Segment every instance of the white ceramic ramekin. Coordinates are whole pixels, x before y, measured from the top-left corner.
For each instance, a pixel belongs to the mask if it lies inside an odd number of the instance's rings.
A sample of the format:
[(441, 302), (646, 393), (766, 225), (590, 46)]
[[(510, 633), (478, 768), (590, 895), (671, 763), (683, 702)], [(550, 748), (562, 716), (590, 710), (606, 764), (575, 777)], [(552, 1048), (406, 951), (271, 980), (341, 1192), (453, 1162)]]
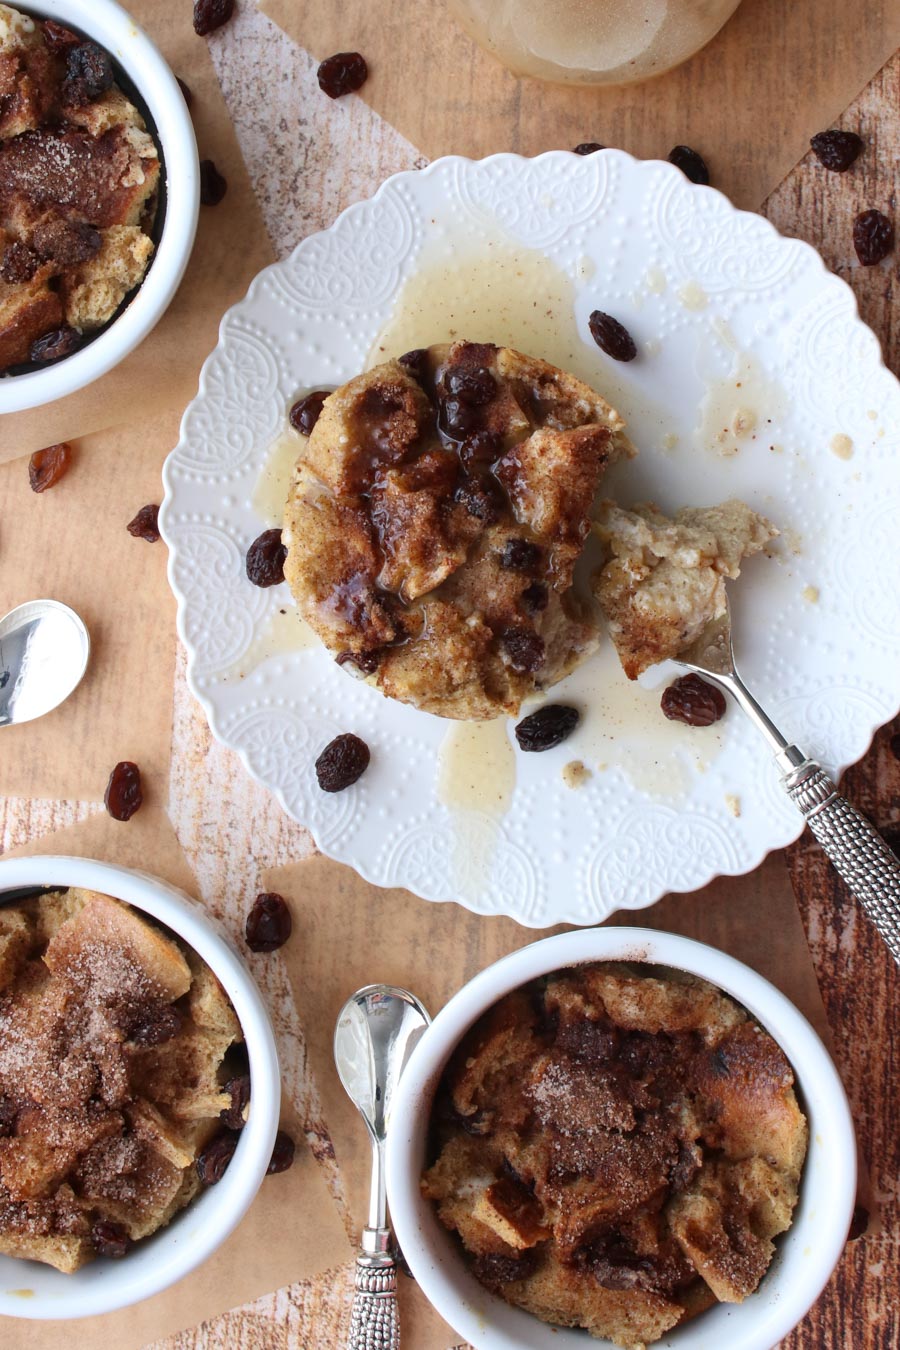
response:
[[(21, 6), (12, 5), (35, 17), (50, 18), (80, 31), (105, 48), (126, 73), (144, 101), (152, 122), (151, 129), (162, 151), (163, 166), (160, 210), (165, 212), (161, 235), (145, 278), (128, 305), (108, 327), (86, 345), (58, 363), (14, 376), (0, 377), (0, 415), (38, 407), (87, 386), (114, 367), (143, 340), (159, 320), (178, 288), (193, 246), (199, 212), (199, 177), (198, 156), (192, 121), (174, 75), (153, 42), (115, 0), (22, 0)], [(186, 22), (190, 22), (190, 6), (186, 0)]]
[(137, 1245), (120, 1260), (98, 1259), (70, 1275), (40, 1264), (0, 1255), (0, 1315), (34, 1319), (76, 1318), (116, 1310), (158, 1293), (200, 1265), (231, 1233), (251, 1204), (267, 1171), (277, 1131), (281, 1096), (279, 1064), (269, 1015), (255, 982), (225, 932), (189, 895), (149, 875), (98, 861), (64, 857), (35, 857), (0, 860), (0, 899), (22, 887), (75, 886), (100, 891), (133, 905), (171, 929), (207, 963), (220, 981), (234, 1008), (245, 1035), (252, 1087), (250, 1116), (223, 1179), (203, 1192), (167, 1226)]
[(747, 966), (711, 947), (677, 936), (643, 929), (613, 927), (566, 933), (527, 946), (486, 969), (455, 995), (422, 1036), (404, 1072), (392, 1108), (387, 1150), (387, 1187), (392, 1220), (399, 1245), (422, 1290), (448, 1323), (479, 1350), (587, 1350), (588, 1346), (613, 1348), (609, 1342), (592, 1340), (584, 1332), (552, 1328), (488, 1293), (466, 1270), (455, 1238), (442, 1228), (431, 1205), (420, 1196), (419, 1179), (425, 1162), (428, 1121), (435, 1088), (450, 1054), (466, 1030), (503, 995), (538, 976), (566, 967), (594, 960), (648, 961), (696, 974), (724, 990), (747, 1008), (781, 1045), (794, 1068), (798, 1093), (810, 1126), (810, 1141), (794, 1223), (777, 1241), (777, 1254), (759, 1290), (740, 1305), (718, 1305), (654, 1344), (680, 1350), (770, 1350), (800, 1320), (821, 1292), (844, 1247), (856, 1195), (856, 1155), (853, 1125), (843, 1087), (829, 1055), (808, 1022), (782, 994)]

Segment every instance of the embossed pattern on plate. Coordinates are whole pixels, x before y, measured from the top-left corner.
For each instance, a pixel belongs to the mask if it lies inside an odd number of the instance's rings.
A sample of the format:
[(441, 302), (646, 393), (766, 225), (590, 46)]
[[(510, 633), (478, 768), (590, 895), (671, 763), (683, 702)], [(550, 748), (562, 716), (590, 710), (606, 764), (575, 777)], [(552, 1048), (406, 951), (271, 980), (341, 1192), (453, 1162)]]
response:
[[(529, 926), (596, 923), (617, 908), (641, 908), (668, 891), (695, 890), (716, 875), (743, 873), (798, 835), (803, 822), (780, 791), (768, 753), (733, 710), (721, 725), (724, 747), (673, 799), (636, 788), (616, 761), (615, 737), (589, 782), (574, 791), (561, 779), (563, 765), (588, 753), (580, 735), (545, 755), (519, 755), (513, 801), (502, 819), (448, 809), (438, 798), (436, 761), (446, 725), (350, 679), (320, 647), (261, 656), (235, 679), (235, 664), (257, 649), (275, 612), (292, 604), (286, 585), (260, 593), (244, 577), (244, 550), (263, 527), (252, 499), (269, 447), (298, 391), (339, 383), (359, 370), (433, 229), (470, 252), (499, 231), (516, 244), (541, 251), (574, 280), (573, 318), (600, 389), (624, 413), (640, 456), (614, 472), (609, 488), (623, 502), (653, 498), (666, 510), (741, 495), (783, 529), (779, 558), (750, 564), (736, 595), (736, 650), (749, 683), (788, 734), (835, 771), (857, 759), (900, 702), (900, 592), (895, 577), (900, 387), (882, 363), (876, 338), (859, 320), (852, 294), (807, 244), (783, 238), (761, 217), (736, 210), (715, 190), (693, 186), (673, 166), (607, 151), (583, 158), (556, 151), (531, 160), (504, 154), (476, 163), (451, 157), (397, 177), (256, 278), (245, 299), (228, 312), (165, 470), (166, 498), (160, 517), (193, 688), (213, 731), (313, 834), (319, 847), (381, 886), (404, 886), (431, 900), (457, 900), (477, 912), (508, 914)], [(700, 434), (702, 400), (730, 378), (739, 401), (738, 359), (750, 363), (772, 394), (757, 401), (759, 425), (733, 457), (717, 455)], [(356, 786), (333, 797), (318, 791), (312, 762), (332, 735), (350, 729), (372, 746), (372, 765)], [(624, 368), (602, 358), (589, 339), (587, 319), (599, 307), (623, 320), (639, 342), (640, 358)], [(844, 460), (829, 449), (836, 434), (851, 439), (853, 456)]]

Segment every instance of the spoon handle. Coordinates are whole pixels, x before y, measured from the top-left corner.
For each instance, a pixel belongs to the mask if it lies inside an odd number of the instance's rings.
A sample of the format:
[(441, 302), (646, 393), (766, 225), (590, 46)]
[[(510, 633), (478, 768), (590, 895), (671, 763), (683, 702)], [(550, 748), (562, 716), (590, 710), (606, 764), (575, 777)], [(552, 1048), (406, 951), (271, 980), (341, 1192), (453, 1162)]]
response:
[(815, 761), (805, 760), (784, 776), (783, 783), (788, 794), (804, 815), (812, 832), (833, 865), (863, 908), (885, 942), (896, 962), (900, 965), (900, 861), (869, 820), (842, 796), (831, 779)]
[(400, 1350), (400, 1329), (396, 1290), (397, 1280), (397, 1266), (390, 1252), (390, 1233), (388, 1229), (367, 1229), (363, 1233), (362, 1246), (357, 1258), (355, 1278), (355, 1288), (348, 1344), (348, 1350)]

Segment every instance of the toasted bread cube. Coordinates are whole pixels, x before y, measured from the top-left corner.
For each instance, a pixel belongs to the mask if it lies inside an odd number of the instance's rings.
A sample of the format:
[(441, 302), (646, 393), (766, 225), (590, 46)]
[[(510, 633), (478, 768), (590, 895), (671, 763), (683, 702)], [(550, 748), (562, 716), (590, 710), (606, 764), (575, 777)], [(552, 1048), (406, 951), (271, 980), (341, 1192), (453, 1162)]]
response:
[(105, 895), (93, 893), (80, 911), (60, 927), (44, 953), (44, 961), (51, 972), (82, 983), (87, 972), (95, 980), (101, 977), (99, 952), (121, 962), (122, 958), (142, 976), (153, 996), (172, 1002), (187, 992), (191, 984), (191, 970), (178, 947), (127, 906)]

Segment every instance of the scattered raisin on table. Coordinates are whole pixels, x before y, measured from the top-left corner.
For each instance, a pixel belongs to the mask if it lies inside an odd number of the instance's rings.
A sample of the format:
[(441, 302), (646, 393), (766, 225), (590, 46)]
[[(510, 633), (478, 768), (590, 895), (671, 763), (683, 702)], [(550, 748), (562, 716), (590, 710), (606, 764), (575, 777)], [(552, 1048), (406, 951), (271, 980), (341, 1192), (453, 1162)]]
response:
[(708, 167), (701, 155), (690, 147), (685, 145), (677, 145), (672, 149), (667, 157), (669, 162), (679, 168), (690, 181), (698, 185), (709, 185), (710, 179)]
[(247, 916), (245, 923), (245, 940), (250, 950), (259, 953), (267, 953), (276, 950), (285, 944), (291, 936), (292, 928), (292, 919), (290, 911), (283, 897), (277, 893), (260, 893), (256, 898)]
[(182, 1022), (180, 1013), (174, 1006), (164, 1004), (157, 1007), (144, 1010), (136, 1021), (128, 1028), (128, 1039), (133, 1043), (144, 1046), (152, 1046), (162, 1044), (172, 1039), (180, 1031)]
[(224, 1084), (224, 1091), (230, 1095), (230, 1106), (220, 1112), (220, 1118), (227, 1128), (234, 1131), (239, 1131), (244, 1128), (246, 1121), (245, 1113), (250, 1101), (251, 1081), (249, 1074), (241, 1074), (233, 1077)]
[(249, 547), (246, 557), (246, 571), (248, 578), (254, 585), (264, 588), (279, 584), (284, 581), (284, 563), (288, 552), (282, 541), (280, 528), (265, 530)]
[(366, 770), (370, 761), (370, 751), (366, 743), (353, 733), (344, 733), (334, 738), (322, 751), (315, 762), (315, 769), (318, 783), (321, 790), (332, 793), (342, 791), (356, 782)]
[(277, 1133), (270, 1161), (267, 1170), (267, 1174), (276, 1174), (286, 1171), (292, 1166), (295, 1156), (295, 1142), (285, 1131), (279, 1130)]
[(236, 0), (195, 0), (193, 11), (193, 27), (196, 34), (200, 36), (205, 36), (223, 26), (233, 15)]
[(71, 465), (73, 454), (71, 445), (67, 442), (62, 442), (33, 453), (29, 462), (29, 481), (31, 489), (36, 493), (40, 493), (55, 486), (66, 473)]
[(111, 58), (101, 47), (91, 41), (83, 41), (68, 51), (66, 63), (66, 75), (63, 85), (64, 101), (77, 106), (89, 102), (95, 102), (113, 86), (115, 74)]
[(864, 148), (864, 142), (856, 133), (842, 130), (829, 130), (815, 134), (811, 139), (810, 144), (817, 158), (825, 168), (834, 172), (843, 173), (854, 163)]
[(543, 665), (545, 657), (545, 645), (543, 639), (530, 628), (512, 625), (505, 628), (500, 635), (500, 645), (510, 668), (521, 673), (534, 673)]
[(894, 244), (894, 228), (890, 219), (877, 209), (870, 209), (858, 215), (854, 221), (853, 232), (854, 248), (862, 266), (874, 266), (881, 262), (892, 251)]
[(128, 524), (126, 528), (133, 537), (142, 539), (150, 543), (158, 541), (160, 537), (158, 522), (159, 505), (149, 504), (141, 508), (135, 516)]
[(30, 359), (34, 362), (49, 363), (71, 355), (79, 345), (80, 335), (77, 330), (70, 326), (65, 325), (38, 338), (31, 344), (30, 353)]
[(179, 77), (176, 76), (176, 79), (187, 107), (190, 109), (193, 103), (193, 94), (189, 85)]
[(200, 200), (202, 205), (209, 206), (217, 206), (227, 193), (227, 181), (211, 159), (200, 160)]
[(22, 284), (32, 279), (40, 264), (40, 257), (26, 244), (18, 239), (8, 244), (0, 260), (0, 280), (11, 285)]
[(332, 391), (328, 390), (317, 390), (308, 394), (293, 404), (290, 410), (289, 419), (292, 427), (305, 436), (310, 436), (321, 414), (324, 403)]
[(675, 680), (663, 693), (660, 706), (666, 718), (696, 727), (710, 726), (721, 718), (726, 710), (726, 700), (720, 689), (708, 683), (694, 672)]
[(123, 761), (116, 764), (110, 775), (104, 797), (106, 808), (111, 817), (117, 821), (126, 822), (134, 815), (141, 806), (143, 801), (140, 769), (134, 762)]
[(602, 150), (607, 147), (599, 143), (591, 142), (584, 142), (574, 147), (573, 153), (582, 156), (586, 156)]
[(521, 749), (530, 752), (538, 752), (553, 748), (569, 737), (579, 722), (580, 715), (577, 709), (569, 705), (559, 704), (548, 704), (538, 709), (524, 718), (515, 728), (516, 738)]
[(230, 1162), (237, 1146), (238, 1136), (233, 1131), (224, 1130), (215, 1137), (197, 1157), (195, 1166), (201, 1183), (208, 1186), (220, 1181)]
[(589, 321), (590, 332), (597, 345), (609, 356), (616, 360), (625, 362), (633, 360), (637, 354), (637, 349), (633, 339), (628, 331), (617, 319), (596, 309), (590, 316)]
[(322, 61), (318, 67), (317, 76), (319, 87), (330, 98), (335, 99), (362, 87), (368, 76), (367, 63), (359, 52), (341, 52), (333, 55)]
[(126, 1255), (131, 1245), (127, 1232), (122, 1225), (111, 1221), (99, 1221), (93, 1224), (90, 1233), (92, 1245), (99, 1256), (114, 1259), (120, 1259)]

